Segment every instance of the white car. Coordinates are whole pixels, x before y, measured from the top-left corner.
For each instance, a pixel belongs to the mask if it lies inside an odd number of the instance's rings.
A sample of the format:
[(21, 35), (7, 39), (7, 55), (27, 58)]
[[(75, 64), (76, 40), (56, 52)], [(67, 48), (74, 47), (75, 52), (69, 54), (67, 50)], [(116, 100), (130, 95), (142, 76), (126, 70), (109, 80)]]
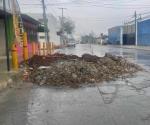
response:
[(67, 44), (68, 47), (75, 47), (76, 45), (75, 41), (69, 41)]

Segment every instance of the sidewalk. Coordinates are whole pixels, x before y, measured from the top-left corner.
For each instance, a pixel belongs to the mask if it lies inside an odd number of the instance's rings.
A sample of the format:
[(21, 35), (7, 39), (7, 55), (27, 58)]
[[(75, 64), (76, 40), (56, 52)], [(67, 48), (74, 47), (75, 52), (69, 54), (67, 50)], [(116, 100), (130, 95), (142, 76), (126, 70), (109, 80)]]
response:
[(0, 92), (8, 87), (12, 87), (11, 88), (20, 85), (18, 84), (22, 84), (22, 80), (21, 73), (20, 72), (16, 72), (12, 71), (8, 72), (7, 71), (5, 72), (0, 72)]
[(5, 72), (1, 73), (0, 74), (0, 91), (4, 89), (8, 86), (9, 77), (8, 73), (3, 73)]
[(118, 47), (119, 47), (127, 49), (135, 49), (139, 50), (150, 51), (150, 46), (136, 46), (130, 45), (132, 46), (128, 46), (124, 45), (126, 46), (121, 45), (123, 46), (117, 45), (115, 46)]

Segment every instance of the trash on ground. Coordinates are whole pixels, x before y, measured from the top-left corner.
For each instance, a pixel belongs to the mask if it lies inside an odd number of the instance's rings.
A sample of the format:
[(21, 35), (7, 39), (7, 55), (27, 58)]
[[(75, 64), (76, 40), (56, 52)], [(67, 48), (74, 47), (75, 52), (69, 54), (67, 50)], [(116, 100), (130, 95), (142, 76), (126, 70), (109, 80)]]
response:
[(113, 80), (116, 78), (123, 76), (127, 74), (133, 74), (143, 69), (139, 66), (135, 64), (129, 62), (125, 59), (121, 57), (112, 55), (108, 53), (106, 53), (104, 57), (99, 57), (94, 55), (86, 54), (82, 55), (82, 57), (79, 57), (75, 55), (68, 55), (56, 53), (56, 54), (45, 56), (34, 56), (27, 61), (26, 64), (29, 67), (30, 81), (36, 84), (41, 85), (48, 85), (52, 86), (61, 87), (65, 86), (66, 87), (77, 88), (82, 86), (91, 84), (96, 85), (93, 83), (99, 83), (103, 81), (108, 81)]

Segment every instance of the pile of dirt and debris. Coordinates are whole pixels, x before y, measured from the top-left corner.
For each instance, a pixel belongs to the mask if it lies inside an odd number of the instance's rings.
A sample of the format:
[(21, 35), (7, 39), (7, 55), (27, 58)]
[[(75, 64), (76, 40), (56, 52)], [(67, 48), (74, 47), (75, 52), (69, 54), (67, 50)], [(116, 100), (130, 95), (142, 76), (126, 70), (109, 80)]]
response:
[(132, 74), (138, 71), (143, 70), (137, 65), (129, 62), (123, 58), (109, 54), (107, 54), (103, 57), (99, 57), (87, 54), (85, 54), (81, 57), (75, 56), (76, 55), (72, 55), (58, 54), (57, 52), (57, 54), (45, 56), (35, 56), (30, 59), (26, 62), (27, 64), (30, 68), (30, 80), (34, 83), (41, 85), (47, 84), (46, 85), (61, 87), (63, 86), (74, 87), (72, 88), (83, 86), (81, 85), (97, 83), (104, 81), (112, 80), (112, 79), (120, 77), (127, 74)]

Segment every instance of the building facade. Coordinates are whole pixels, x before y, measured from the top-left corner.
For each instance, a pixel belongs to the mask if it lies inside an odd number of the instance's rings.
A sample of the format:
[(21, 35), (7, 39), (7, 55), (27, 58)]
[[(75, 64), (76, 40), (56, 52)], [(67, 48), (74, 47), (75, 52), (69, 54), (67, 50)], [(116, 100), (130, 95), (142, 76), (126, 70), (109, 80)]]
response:
[(135, 45), (136, 44), (135, 39), (135, 24), (125, 24), (123, 27), (123, 45)]
[(145, 46), (150, 45), (150, 19), (145, 19), (147, 20), (143, 20), (139, 22), (138, 23), (137, 29), (138, 35), (137, 39), (138, 45), (142, 45)]
[(14, 40), (14, 35), (13, 18), (13, 12), (15, 11), (19, 11), (19, 6), (17, 0), (0, 0), (0, 71), (6, 71), (10, 66), (10, 62), (9, 64), (10, 60), (9, 55), (11, 49), (11, 45)]
[(123, 41), (124, 45), (136, 45), (136, 35), (135, 30), (137, 33), (137, 45), (144, 46), (150, 45), (150, 19), (141, 19), (137, 21), (137, 32), (135, 29), (135, 24), (134, 20), (131, 24), (125, 25), (124, 26)]
[(117, 27), (113, 27), (109, 29), (108, 30), (108, 43), (111, 44), (119, 45), (122, 44), (122, 26), (115, 26)]
[[(150, 19), (141, 19), (137, 21), (137, 27), (135, 30), (135, 21), (133, 21), (129, 23), (127, 23), (123, 26), (122, 27), (122, 34), (121, 31), (120, 26), (117, 26), (112, 28), (108, 30), (108, 36), (109, 40), (108, 40), (110, 44), (117, 44), (121, 43), (120, 41), (122, 40), (122, 44), (125, 45), (136, 45), (145, 46), (150, 45)], [(136, 33), (137, 35), (137, 42), (136, 39)]]
[(24, 31), (27, 32), (27, 36), (29, 44), (31, 42), (38, 42), (38, 33), (40, 22), (29, 16), (25, 14), (21, 14), (23, 25)]

